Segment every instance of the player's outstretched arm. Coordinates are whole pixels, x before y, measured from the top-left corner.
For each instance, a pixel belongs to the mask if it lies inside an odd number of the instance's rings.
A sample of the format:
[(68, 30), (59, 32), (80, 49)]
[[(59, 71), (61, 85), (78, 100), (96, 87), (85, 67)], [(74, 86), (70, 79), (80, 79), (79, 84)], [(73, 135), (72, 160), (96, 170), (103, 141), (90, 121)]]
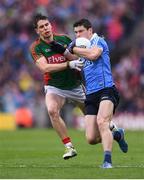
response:
[(66, 68), (75, 69), (79, 71), (81, 71), (81, 69), (83, 66), (83, 62), (82, 62), (78, 59), (71, 61), (64, 62), (59, 64), (47, 64), (46, 58), (43, 56), (36, 61), (36, 66), (44, 73), (48, 72), (48, 73), (52, 72), (56, 72), (66, 69)]
[(67, 68), (68, 67), (68, 63), (66, 62), (58, 64), (48, 64), (46, 58), (43, 56), (39, 58), (36, 62), (36, 66), (44, 73), (49, 72), (47, 73), (54, 72), (55, 72), (63, 70)]
[(52, 50), (59, 53), (64, 55), (66, 58), (66, 59), (70, 60), (68, 61), (74, 60), (78, 58), (79, 57), (71, 53), (72, 52), (68, 49), (70, 48), (66, 48), (61, 44), (55, 41), (53, 41), (49, 44)]

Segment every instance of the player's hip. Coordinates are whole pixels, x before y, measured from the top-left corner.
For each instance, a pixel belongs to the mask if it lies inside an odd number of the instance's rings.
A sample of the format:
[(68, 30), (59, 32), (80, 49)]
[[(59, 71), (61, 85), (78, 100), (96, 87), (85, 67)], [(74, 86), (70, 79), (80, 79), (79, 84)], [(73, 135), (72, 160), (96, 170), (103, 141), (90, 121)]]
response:
[(86, 98), (85, 95), (84, 89), (83, 85), (80, 85), (75, 88), (74, 88), (70, 90), (65, 90), (57, 88), (53, 86), (47, 85), (44, 86), (45, 92), (47, 94), (56, 94), (62, 97), (70, 99), (76, 101), (80, 102), (84, 102), (85, 98)]
[(96, 115), (98, 111), (100, 102), (104, 100), (110, 100), (114, 105), (114, 113), (115, 111), (115, 110), (119, 103), (119, 99), (120, 99), (119, 93), (116, 87), (114, 86), (106, 88), (103, 89), (88, 95), (86, 95), (85, 106), (86, 110), (86, 114), (91, 114)]

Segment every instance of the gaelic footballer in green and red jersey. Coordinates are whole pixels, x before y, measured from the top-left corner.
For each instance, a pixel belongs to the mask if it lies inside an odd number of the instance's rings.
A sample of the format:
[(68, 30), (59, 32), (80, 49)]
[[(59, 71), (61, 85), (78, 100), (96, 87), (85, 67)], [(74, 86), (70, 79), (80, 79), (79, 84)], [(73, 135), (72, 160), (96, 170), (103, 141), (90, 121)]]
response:
[[(81, 79), (79, 75), (75, 70), (68, 68), (67, 69), (56, 72), (46, 73), (44, 73), (44, 81), (45, 85), (49, 85), (62, 89), (69, 90), (74, 88), (81, 84)], [(48, 64), (57, 64), (62, 63), (67, 61), (63, 54), (58, 53), (51, 50), (50, 44), (46, 42), (41, 39), (38, 39), (31, 45), (30, 50), (32, 57), (35, 62), (41, 57), (44, 56), (46, 59)], [(66, 47), (70, 44), (71, 40), (68, 36), (64, 35), (55, 35), (54, 33), (54, 41), (56, 41)]]

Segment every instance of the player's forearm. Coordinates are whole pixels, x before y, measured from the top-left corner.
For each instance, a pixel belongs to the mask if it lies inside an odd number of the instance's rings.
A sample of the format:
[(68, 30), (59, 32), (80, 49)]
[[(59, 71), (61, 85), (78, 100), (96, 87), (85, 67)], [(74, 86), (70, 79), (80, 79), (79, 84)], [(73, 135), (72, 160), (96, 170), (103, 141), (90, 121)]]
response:
[(78, 55), (78, 56), (86, 58), (90, 60), (95, 60), (101, 55), (102, 51), (102, 49), (97, 47), (90, 48), (88, 49), (84, 48), (74, 47), (73, 50), (74, 54)]
[(78, 59), (78, 56), (69, 52), (68, 53), (64, 55), (66, 59), (70, 60), (69, 61)]
[(68, 66), (68, 62), (63, 62), (65, 63), (55, 64), (46, 64), (43, 66), (39, 66), (39, 69), (44, 73), (49, 72), (47, 73), (54, 72), (55, 72), (63, 70), (67, 68)]

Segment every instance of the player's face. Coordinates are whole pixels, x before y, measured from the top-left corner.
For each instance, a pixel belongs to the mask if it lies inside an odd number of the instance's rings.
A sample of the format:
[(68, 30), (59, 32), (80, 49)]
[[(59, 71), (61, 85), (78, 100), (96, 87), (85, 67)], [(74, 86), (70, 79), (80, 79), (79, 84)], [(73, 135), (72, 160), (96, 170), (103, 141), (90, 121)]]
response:
[(80, 37), (84, 37), (88, 39), (90, 39), (92, 35), (92, 28), (87, 29), (83, 26), (78, 26), (74, 28), (74, 30), (76, 38)]
[(37, 24), (36, 32), (37, 32), (42, 39), (50, 39), (52, 35), (52, 27), (49, 21), (47, 20), (39, 20)]

